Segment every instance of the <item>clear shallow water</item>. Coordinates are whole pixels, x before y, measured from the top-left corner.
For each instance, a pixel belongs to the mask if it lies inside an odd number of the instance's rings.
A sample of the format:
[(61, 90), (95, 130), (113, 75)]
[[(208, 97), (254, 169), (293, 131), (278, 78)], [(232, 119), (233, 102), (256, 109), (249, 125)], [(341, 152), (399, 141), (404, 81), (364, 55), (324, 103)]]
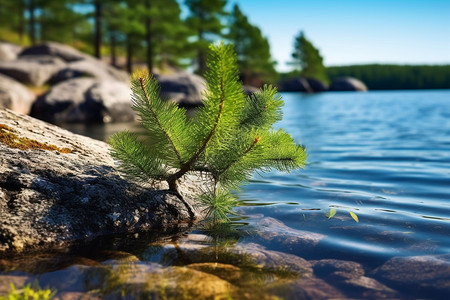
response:
[[(238, 210), (246, 216), (261, 215), (274, 217), (292, 228), (309, 230), (327, 235), (331, 251), (341, 251), (357, 260), (360, 255), (381, 259), (397, 256), (450, 253), (450, 91), (390, 91), (386, 92), (352, 93), (327, 93), (310, 95), (291, 93), (282, 94), (285, 102), (284, 119), (277, 125), (286, 129), (299, 142), (306, 145), (309, 156), (307, 169), (289, 174), (273, 173), (265, 174), (244, 188), (242, 198), (275, 204), (269, 206), (243, 207)], [(324, 214), (334, 207), (338, 212), (333, 218), (327, 219)], [(358, 224), (349, 216), (349, 211), (356, 213), (359, 219)]]
[[(354, 93), (328, 93), (309, 95), (284, 92), (284, 119), (276, 126), (285, 128), (299, 143), (305, 144), (309, 155), (307, 168), (289, 174), (274, 172), (257, 175), (242, 190), (234, 226), (216, 231), (197, 227), (190, 232), (167, 239), (154, 241), (151, 237), (134, 236), (103, 241), (67, 252), (47, 254), (30, 259), (20, 258), (9, 263), (0, 260), (0, 269), (6, 273), (39, 280), (40, 284), (71, 292), (100, 291), (114, 299), (125, 290), (128, 295), (142, 295), (141, 281), (164, 282), (176, 286), (171, 290), (157, 285), (150, 288), (154, 299), (174, 298), (201, 298), (195, 291), (207, 291), (210, 286), (222, 286), (224, 282), (215, 281), (218, 277), (233, 285), (233, 291), (224, 293), (234, 299), (269, 299), (273, 296), (290, 299), (344, 298), (442, 298), (450, 292), (450, 256), (446, 256), (442, 265), (439, 254), (450, 254), (450, 90), (438, 91), (401, 91)], [(140, 131), (139, 127), (128, 124), (112, 124), (100, 127), (70, 126), (70, 130), (104, 140), (114, 132), (125, 128)], [(403, 257), (432, 255), (434, 259), (418, 266), (415, 261), (405, 261), (412, 269), (398, 263), (382, 269), (387, 262)], [(340, 266), (325, 259), (346, 260), (348, 265)], [(193, 270), (215, 275), (215, 279), (203, 277)], [(333, 207), (337, 214), (328, 220), (326, 213)], [(91, 288), (79, 283), (75, 278), (90, 282)], [(350, 210), (358, 216), (359, 224), (349, 215)], [(128, 284), (121, 287), (117, 273)], [(205, 281), (212, 284), (201, 286), (192, 283)], [(359, 272), (367, 277), (348, 278)], [(346, 276), (332, 272), (346, 270)]]

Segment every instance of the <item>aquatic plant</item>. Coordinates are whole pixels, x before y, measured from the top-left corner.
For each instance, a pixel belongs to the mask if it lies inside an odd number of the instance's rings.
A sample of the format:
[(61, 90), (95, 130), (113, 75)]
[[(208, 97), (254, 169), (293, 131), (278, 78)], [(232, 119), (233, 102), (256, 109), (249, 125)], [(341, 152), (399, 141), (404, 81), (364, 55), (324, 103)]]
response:
[(0, 296), (0, 300), (45, 300), (52, 299), (56, 292), (56, 291), (47, 288), (43, 289), (39, 288), (36, 282), (33, 287), (29, 284), (25, 285), (22, 289), (16, 289), (15, 285), (11, 282), (11, 290), (6, 297)]
[(170, 191), (181, 197), (178, 190), (179, 179), (189, 172), (205, 172), (212, 180), (211, 188), (201, 197), (201, 201), (208, 206), (208, 216), (215, 220), (227, 219), (237, 201), (230, 191), (239, 189), (242, 182), (248, 181), (255, 170), (267, 171), (273, 168), (282, 171), (288, 171), (304, 166), (306, 159), (305, 149), (295, 143), (292, 137), (282, 129), (277, 130), (273, 129), (273, 124), (281, 119), (283, 102), (275, 87), (267, 85), (258, 92), (246, 98), (239, 80), (235, 53), (231, 45), (226, 46), (222, 44), (210, 47), (208, 70), (205, 75), (206, 85), (204, 106), (200, 107), (193, 118), (187, 118), (185, 109), (181, 108), (175, 103), (161, 99), (158, 83), (149, 73), (137, 72), (131, 78), (133, 107), (146, 130), (145, 139), (141, 140), (136, 134), (125, 131), (117, 133), (111, 137), (112, 156), (120, 162), (119, 168), (130, 177), (144, 181), (155, 180), (166, 180)]

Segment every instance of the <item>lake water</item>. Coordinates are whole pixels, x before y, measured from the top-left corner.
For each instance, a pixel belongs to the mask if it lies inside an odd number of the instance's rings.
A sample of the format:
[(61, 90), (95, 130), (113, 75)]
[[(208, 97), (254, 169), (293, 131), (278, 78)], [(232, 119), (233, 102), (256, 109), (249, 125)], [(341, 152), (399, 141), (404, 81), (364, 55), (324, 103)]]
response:
[[(77, 257), (93, 260), (114, 270), (125, 265), (135, 278), (158, 274), (157, 280), (165, 280), (166, 285), (152, 285), (150, 289), (154, 299), (199, 297), (191, 289), (207, 291), (211, 286), (221, 287), (225, 284), (227, 291), (221, 294), (234, 299), (277, 299), (371, 298), (431, 298), (442, 299), (450, 294), (450, 90), (436, 91), (386, 91), (359, 93), (350, 92), (314, 94), (284, 93), (284, 119), (275, 126), (285, 128), (299, 143), (307, 146), (308, 164), (305, 169), (286, 174), (278, 172), (256, 174), (250, 183), (243, 187), (240, 197), (241, 203), (235, 210), (240, 215), (234, 219), (234, 224), (220, 230), (208, 230), (200, 226), (187, 233), (162, 241), (153, 242), (140, 238), (124, 244), (117, 241), (104, 248), (136, 257), (130, 264), (116, 257), (100, 258), (78, 253)], [(67, 273), (81, 272), (78, 263), (47, 270), (40, 282), (64, 290), (55, 280)], [(71, 130), (102, 139), (123, 128), (123, 123), (92, 128), (72, 126)], [(142, 295), (142, 285), (133, 285), (128, 277), (126, 295)], [(197, 277), (201, 273), (212, 274), (221, 280), (216, 282), (210, 278)], [(187, 288), (182, 278), (174, 269), (188, 275)], [(118, 296), (116, 286), (105, 294)], [(331, 208), (337, 213), (328, 219)], [(357, 215), (358, 223), (349, 213)], [(191, 275), (191, 270), (202, 271)], [(89, 288), (79, 288), (83, 293)], [(170, 284), (177, 286), (170, 290)]]

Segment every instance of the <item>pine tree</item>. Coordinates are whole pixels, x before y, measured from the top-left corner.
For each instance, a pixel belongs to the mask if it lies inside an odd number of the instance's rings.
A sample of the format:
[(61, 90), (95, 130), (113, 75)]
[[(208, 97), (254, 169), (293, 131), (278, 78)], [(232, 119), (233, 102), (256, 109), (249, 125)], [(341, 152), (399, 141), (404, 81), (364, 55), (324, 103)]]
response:
[(291, 56), (295, 59), (294, 64), (299, 72), (301, 76), (308, 78), (313, 78), (321, 80), (327, 83), (328, 78), (325, 67), (323, 64), (323, 59), (318, 50), (305, 36), (302, 30), (295, 38), (294, 45), (294, 51)]
[(159, 88), (156, 80), (147, 73), (137, 73), (132, 76), (132, 98), (133, 106), (146, 130), (146, 141), (141, 141), (137, 135), (126, 131), (117, 133), (109, 140), (112, 147), (112, 156), (120, 162), (120, 169), (131, 178), (147, 181), (155, 179), (168, 181), (170, 191), (178, 195), (178, 180), (187, 173), (198, 171), (208, 172), (213, 180), (211, 191), (202, 196), (202, 200), (209, 208), (208, 215), (214, 219), (226, 219), (235, 203), (235, 199), (231, 196), (230, 191), (238, 189), (242, 182), (246, 182), (256, 169), (267, 171), (272, 168), (285, 171), (305, 166), (306, 154), (304, 148), (296, 144), (290, 135), (281, 129), (274, 130), (272, 125), (282, 117), (281, 107), (283, 103), (275, 88), (268, 86), (249, 97), (245, 97), (239, 80), (235, 54), (232, 47), (222, 45), (211, 46), (208, 64), (208, 70), (205, 75), (206, 86), (204, 106), (199, 109), (193, 118), (187, 119), (185, 110), (174, 103), (161, 100), (159, 96)]
[(247, 16), (244, 15), (237, 5), (235, 5), (231, 14), (229, 28), (229, 32), (227, 36), (228, 40), (234, 45), (238, 58), (238, 62), (241, 78), (244, 84), (259, 86), (265, 83), (275, 80), (276, 75), (276, 71), (274, 67), (274, 62), (271, 57), (270, 50), (270, 46), (267, 39), (262, 34), (260, 29), (249, 22)]
[(217, 36), (221, 37), (224, 26), (221, 22), (221, 18), (227, 14), (224, 9), (227, 2), (226, 0), (185, 0), (185, 2), (190, 11), (190, 15), (186, 21), (188, 27), (192, 29), (196, 36), (197, 40), (195, 44), (197, 51), (197, 73), (203, 75), (206, 70), (206, 57), (208, 46)]

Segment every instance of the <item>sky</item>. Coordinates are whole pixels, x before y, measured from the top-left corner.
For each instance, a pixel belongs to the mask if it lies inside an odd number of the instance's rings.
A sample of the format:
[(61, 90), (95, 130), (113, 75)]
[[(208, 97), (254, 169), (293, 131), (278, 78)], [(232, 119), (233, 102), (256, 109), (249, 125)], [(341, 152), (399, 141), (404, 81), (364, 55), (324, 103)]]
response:
[(285, 64), (291, 60), (294, 37), (303, 30), (307, 38), (317, 47), (324, 58), (325, 66), (376, 63), (409, 64), (450, 64), (450, 0), (307, 0), (229, 0), (228, 11), (236, 2), (252, 24), (258, 26), (269, 41), (273, 58), (278, 62), (277, 67), (278, 71), (290, 71), (292, 66)]

